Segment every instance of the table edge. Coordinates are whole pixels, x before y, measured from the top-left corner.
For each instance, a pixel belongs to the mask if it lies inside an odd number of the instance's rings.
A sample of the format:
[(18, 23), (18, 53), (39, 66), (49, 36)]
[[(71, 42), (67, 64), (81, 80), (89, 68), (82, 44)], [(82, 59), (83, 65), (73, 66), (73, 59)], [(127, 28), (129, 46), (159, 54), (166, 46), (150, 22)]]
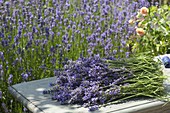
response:
[(22, 106), (24, 106), (32, 112), (35, 113), (46, 113), (42, 111), (44, 110), (42, 110), (35, 105), (26, 98), (24, 97), (26, 96), (24, 96), (19, 92), (12, 86), (10, 86), (9, 85), (8, 90), (13, 97), (22, 104), (24, 105)]

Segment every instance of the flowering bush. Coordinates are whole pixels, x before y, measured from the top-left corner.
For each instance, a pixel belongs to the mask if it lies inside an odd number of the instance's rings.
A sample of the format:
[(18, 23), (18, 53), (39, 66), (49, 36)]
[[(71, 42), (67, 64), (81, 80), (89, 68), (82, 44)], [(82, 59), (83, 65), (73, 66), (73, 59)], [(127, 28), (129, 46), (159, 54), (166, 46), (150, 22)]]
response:
[(130, 24), (136, 24), (136, 34), (138, 35), (132, 35), (130, 40), (129, 43), (132, 47), (132, 51), (134, 52), (134, 51), (138, 52), (149, 51), (154, 55), (164, 54), (167, 53), (170, 48), (170, 39), (169, 41), (170, 33), (170, 11), (170, 6), (166, 5), (164, 5), (159, 7), (155, 6), (151, 6), (149, 9), (145, 7), (142, 7), (138, 13), (138, 15), (134, 17), (130, 20), (129, 21)]

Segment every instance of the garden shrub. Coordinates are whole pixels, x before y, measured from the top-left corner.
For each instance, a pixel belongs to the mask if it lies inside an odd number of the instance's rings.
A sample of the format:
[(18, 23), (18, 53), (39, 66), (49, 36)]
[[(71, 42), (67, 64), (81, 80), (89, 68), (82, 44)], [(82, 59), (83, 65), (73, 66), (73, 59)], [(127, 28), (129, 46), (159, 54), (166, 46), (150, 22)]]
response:
[(132, 35), (130, 39), (129, 40), (129, 46), (132, 46), (132, 52), (141, 52), (148, 51), (154, 55), (169, 53), (170, 45), (170, 18), (170, 6), (166, 5), (164, 5), (159, 7), (155, 6), (152, 6), (148, 8), (145, 8), (145, 9), (147, 13), (148, 14), (144, 15), (143, 16), (141, 12), (138, 12), (138, 15), (137, 15), (130, 20), (130, 24), (136, 24), (136, 34)]

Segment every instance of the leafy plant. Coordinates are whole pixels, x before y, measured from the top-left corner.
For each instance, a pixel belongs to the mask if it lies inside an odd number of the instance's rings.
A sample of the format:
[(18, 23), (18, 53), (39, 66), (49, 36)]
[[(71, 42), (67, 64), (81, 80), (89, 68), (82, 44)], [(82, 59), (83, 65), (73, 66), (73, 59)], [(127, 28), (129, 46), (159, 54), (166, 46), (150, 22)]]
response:
[(152, 53), (154, 55), (156, 55), (168, 53), (168, 51), (170, 48), (170, 39), (169, 41), (170, 35), (170, 6), (166, 5), (164, 5), (160, 7), (155, 6), (151, 6), (148, 10), (148, 11), (147, 15), (143, 15), (141, 11), (142, 9), (137, 13), (139, 14), (128, 22), (131, 24), (136, 24), (136, 34), (132, 35), (130, 39), (129, 37), (129, 46), (131, 46), (132, 53), (133, 52), (141, 52), (148, 51)]

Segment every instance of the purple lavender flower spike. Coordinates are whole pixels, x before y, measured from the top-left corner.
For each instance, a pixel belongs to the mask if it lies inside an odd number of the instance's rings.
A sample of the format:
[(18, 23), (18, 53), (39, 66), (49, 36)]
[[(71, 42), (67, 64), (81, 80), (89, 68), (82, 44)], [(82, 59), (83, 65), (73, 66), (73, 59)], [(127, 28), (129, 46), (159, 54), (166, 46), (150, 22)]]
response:
[(10, 74), (8, 79), (8, 83), (11, 84), (12, 82), (13, 76), (14, 75)]
[(130, 54), (130, 52), (126, 52), (126, 58), (129, 58)]
[(3, 0), (0, 0), (0, 4), (4, 3), (3, 2)]
[(89, 111), (94, 111), (98, 110), (98, 105), (94, 105), (90, 107), (89, 106)]
[(0, 100), (2, 97), (2, 91), (0, 89)]
[(9, 111), (5, 103), (3, 103), (5, 102), (1, 103), (1, 105), (5, 113), (9, 113)]
[(26, 81), (28, 79), (29, 75), (26, 73), (22, 73), (21, 75), (24, 81)]
[(2, 64), (0, 64), (0, 70), (4, 69), (3, 68)]

